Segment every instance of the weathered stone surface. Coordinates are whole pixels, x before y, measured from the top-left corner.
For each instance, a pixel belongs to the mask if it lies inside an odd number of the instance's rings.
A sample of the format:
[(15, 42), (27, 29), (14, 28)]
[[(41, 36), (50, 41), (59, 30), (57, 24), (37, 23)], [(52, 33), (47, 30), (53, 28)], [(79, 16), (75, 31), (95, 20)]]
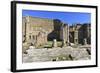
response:
[(59, 48), (55, 48), (51, 49), (53, 48), (47, 49), (48, 48), (34, 49), (36, 48), (32, 49), (28, 49), (27, 52), (29, 54), (23, 54), (23, 61), (24, 63), (29, 62), (38, 62), (53, 61), (61, 61), (66, 60), (64, 61), (71, 60), (87, 60), (91, 59), (91, 54), (90, 56), (86, 50), (86, 48), (73, 48), (69, 46), (70, 47), (65, 47), (61, 48), (57, 47)]
[[(36, 62), (51, 61), (55, 61), (72, 60), (84, 60), (91, 59), (91, 49), (89, 45), (88, 47), (88, 44), (91, 45), (91, 25), (89, 24), (76, 24), (71, 26), (67, 26), (69, 25), (65, 23), (58, 19), (52, 19), (54, 20), (50, 19), (40, 18), (28, 16), (22, 18), (22, 31), (23, 37), (22, 39), (23, 43), (22, 48), (23, 46), (22, 50), (23, 54), (23, 62)], [(51, 41), (54, 43), (48, 45), (52, 45), (48, 47), (50, 48), (44, 48), (46, 44), (47, 45), (49, 44), (47, 42)], [(61, 44), (61, 46), (58, 46), (57, 41), (63, 42)], [(85, 46), (80, 46), (79, 44), (83, 45)], [(33, 46), (29, 46), (32, 44), (33, 44)], [(70, 45), (69, 43), (70, 41)]]
[(87, 39), (85, 37), (84, 41), (84, 45), (87, 45)]
[[(84, 24), (76, 24), (71, 26), (66, 23), (65, 23), (58, 19), (52, 19), (42, 18), (36, 17), (26, 16), (22, 18), (22, 39), (23, 43), (31, 43), (35, 45), (33, 46), (40, 47), (44, 46), (48, 41), (53, 41), (53, 39), (56, 39), (58, 41), (62, 41), (63, 43), (62, 47), (63, 46), (65, 47), (67, 43), (67, 46), (69, 46), (69, 42), (72, 43), (77, 44), (75, 45), (84, 44), (92, 44), (90, 43), (91, 41), (91, 25), (90, 23)], [(28, 45), (23, 45), (23, 51), (27, 50), (26, 49), (26, 46), (30, 46)], [(85, 41), (83, 40), (86, 39)], [(56, 45), (55, 46), (56, 48)]]
[(53, 41), (53, 47), (57, 47), (57, 40), (55, 38)]

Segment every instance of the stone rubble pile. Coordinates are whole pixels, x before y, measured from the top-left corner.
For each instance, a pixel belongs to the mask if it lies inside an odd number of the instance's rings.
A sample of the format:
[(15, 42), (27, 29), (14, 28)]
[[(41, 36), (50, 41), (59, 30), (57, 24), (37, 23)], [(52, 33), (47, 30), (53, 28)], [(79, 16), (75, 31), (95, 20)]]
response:
[(50, 49), (45, 48), (37, 49), (33, 47), (34, 48), (29, 48), (29, 49), (25, 51), (28, 53), (24, 54), (23, 52), (23, 62), (26, 62), (24, 63), (29, 62), (38, 62), (53, 61), (62, 61), (67, 60), (65, 61), (70, 60), (87, 60), (91, 59), (91, 55), (88, 53), (87, 48), (74, 48), (69, 46), (67, 47), (59, 48), (61, 47), (53, 48), (48, 48)]

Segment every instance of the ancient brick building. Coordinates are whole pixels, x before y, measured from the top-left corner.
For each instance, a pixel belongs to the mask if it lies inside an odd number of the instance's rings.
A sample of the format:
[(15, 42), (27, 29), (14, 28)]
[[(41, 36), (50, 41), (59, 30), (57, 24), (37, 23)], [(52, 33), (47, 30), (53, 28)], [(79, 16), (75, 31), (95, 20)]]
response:
[(55, 38), (57, 41), (61, 41), (66, 45), (68, 43), (82, 44), (86, 45), (84, 44), (90, 44), (91, 38), (91, 28), (90, 24), (77, 24), (70, 26), (67, 25), (69, 24), (64, 23), (61, 21), (57, 19), (52, 19), (40, 18), (36, 17), (26, 16), (27, 17), (23, 17), (22, 20), (22, 25), (23, 23), (22, 28), (23, 38), (23, 42), (31, 43), (36, 46), (40, 46), (46, 44), (48, 40), (49, 41), (53, 41)]
[(88, 23), (84, 23), (86, 24), (75, 24), (69, 27), (69, 31), (70, 35), (69, 38), (70, 42), (77, 44), (83, 44), (83, 45), (87, 44), (91, 44), (91, 25)]
[(43, 45), (44, 44), (48, 41), (53, 41), (55, 39), (58, 41), (63, 41), (67, 42), (68, 41), (67, 37), (68, 39), (67, 34), (68, 34), (67, 30), (68, 26), (67, 28), (68, 25), (61, 22), (60, 20), (56, 19), (53, 20), (42, 18), (33, 17), (29, 16), (25, 16), (27, 17), (23, 17), (23, 23), (22, 21), (23, 25), (23, 29), (22, 27), (23, 31), (22, 30), (23, 34), (23, 42), (32, 43), (36, 46)]

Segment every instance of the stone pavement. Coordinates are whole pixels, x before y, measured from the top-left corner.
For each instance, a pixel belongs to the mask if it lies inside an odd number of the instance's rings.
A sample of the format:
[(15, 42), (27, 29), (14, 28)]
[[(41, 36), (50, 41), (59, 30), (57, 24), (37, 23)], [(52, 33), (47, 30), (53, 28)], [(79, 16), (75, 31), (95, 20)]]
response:
[(61, 47), (53, 48), (48, 48), (50, 49), (46, 48), (43, 48), (39, 49), (31, 48), (25, 51), (28, 53), (26, 54), (23, 53), (23, 61), (24, 63), (33, 62), (38, 62), (53, 61), (62, 61), (77, 60), (87, 60), (91, 59), (91, 55), (89, 54), (87, 50), (89, 48), (85, 47), (86, 48), (82, 47), (80, 47), (74, 48), (69, 46), (67, 47), (59, 48)]

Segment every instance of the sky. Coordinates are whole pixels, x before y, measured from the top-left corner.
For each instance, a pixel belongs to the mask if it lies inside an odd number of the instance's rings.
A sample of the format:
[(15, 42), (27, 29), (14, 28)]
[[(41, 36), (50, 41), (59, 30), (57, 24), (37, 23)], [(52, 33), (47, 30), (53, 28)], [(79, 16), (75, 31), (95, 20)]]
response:
[(22, 12), (22, 16), (29, 16), (42, 18), (55, 19), (60, 19), (61, 21), (70, 25), (77, 23), (82, 23), (80, 24), (87, 23), (91, 23), (91, 13), (87, 13), (77, 12), (60, 12), (56, 11), (58, 12), (54, 11), (45, 11), (31, 10), (23, 10)]

